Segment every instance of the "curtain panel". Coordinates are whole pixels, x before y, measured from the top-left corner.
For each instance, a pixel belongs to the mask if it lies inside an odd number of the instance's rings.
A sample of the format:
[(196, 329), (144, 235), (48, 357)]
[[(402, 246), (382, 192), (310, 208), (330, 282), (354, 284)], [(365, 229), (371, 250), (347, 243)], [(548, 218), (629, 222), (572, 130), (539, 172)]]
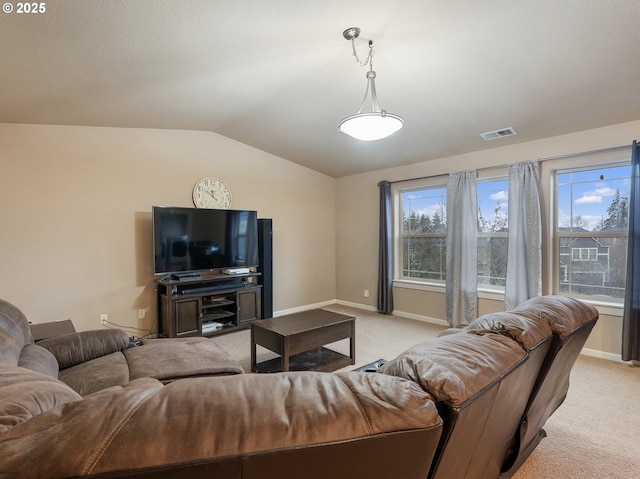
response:
[(625, 297), (623, 316), (622, 339), (622, 361), (640, 361), (640, 144), (635, 140), (632, 145), (631, 166), (631, 183), (628, 213), (629, 217), (629, 223)]
[(393, 255), (393, 238), (391, 184), (389, 181), (382, 181), (378, 184), (380, 197), (379, 226), (379, 258), (378, 279), (377, 308), (379, 312), (386, 314), (391, 314), (394, 308), (392, 287), (393, 279), (392, 261)]
[(476, 182), (476, 170), (470, 170), (451, 174), (449, 178), (447, 190), (447, 228), (446, 251), (446, 306), (447, 320), (451, 326), (461, 326), (467, 324), (477, 317), (477, 247), (478, 225)]
[(505, 294), (505, 308), (508, 312), (525, 300), (542, 294), (542, 254), (541, 250), (542, 234), (542, 226), (540, 200), (539, 162), (525, 162), (509, 165), (509, 183), (508, 244)]

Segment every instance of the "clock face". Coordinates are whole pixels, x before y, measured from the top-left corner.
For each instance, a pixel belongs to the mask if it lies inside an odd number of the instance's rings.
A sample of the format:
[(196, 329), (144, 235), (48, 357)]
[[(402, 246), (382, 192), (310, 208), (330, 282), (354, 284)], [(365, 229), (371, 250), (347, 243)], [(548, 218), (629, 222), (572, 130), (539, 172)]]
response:
[(195, 206), (199, 208), (229, 208), (231, 205), (232, 196), (229, 188), (224, 181), (214, 177), (204, 177), (195, 184), (193, 191), (193, 201)]

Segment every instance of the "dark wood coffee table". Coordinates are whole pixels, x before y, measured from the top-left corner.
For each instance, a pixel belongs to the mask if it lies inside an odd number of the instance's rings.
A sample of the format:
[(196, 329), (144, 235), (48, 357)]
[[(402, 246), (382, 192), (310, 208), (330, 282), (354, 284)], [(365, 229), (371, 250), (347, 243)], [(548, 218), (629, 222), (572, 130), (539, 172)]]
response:
[[(255, 321), (251, 325), (251, 368), (253, 372), (270, 372), (304, 370), (332, 371), (355, 363), (355, 317), (345, 315), (320, 309), (316, 309), (269, 319)], [(350, 355), (348, 356), (321, 346), (343, 339), (350, 339)], [(274, 352), (281, 357), (256, 364), (256, 348), (259, 345)]]

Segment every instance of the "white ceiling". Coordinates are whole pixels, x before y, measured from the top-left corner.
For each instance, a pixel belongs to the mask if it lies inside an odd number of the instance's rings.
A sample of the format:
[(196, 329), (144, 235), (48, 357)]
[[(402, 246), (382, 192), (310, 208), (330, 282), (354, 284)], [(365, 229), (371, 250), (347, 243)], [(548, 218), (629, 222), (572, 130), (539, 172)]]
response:
[[(212, 131), (335, 177), (411, 163), (640, 119), (640, 0), (201, 0), (47, 0), (44, 14), (0, 14), (0, 122), (175, 129)], [(337, 132), (338, 121), (358, 111), (366, 86), (366, 69), (357, 65), (342, 31), (353, 26), (362, 28), (357, 51), (366, 57), (368, 39), (374, 41), (378, 96), (381, 107), (404, 118), (406, 127), (392, 137), (374, 142), (359, 142)], [(484, 142), (480, 133), (513, 126), (518, 136)]]

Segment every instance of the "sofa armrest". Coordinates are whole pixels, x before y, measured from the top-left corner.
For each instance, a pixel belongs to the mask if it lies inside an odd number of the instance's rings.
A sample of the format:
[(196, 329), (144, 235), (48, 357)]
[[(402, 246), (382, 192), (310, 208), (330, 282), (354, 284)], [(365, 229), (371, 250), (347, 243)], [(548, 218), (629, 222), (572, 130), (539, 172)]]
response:
[(107, 329), (103, 330), (94, 330), (68, 334), (50, 338), (38, 342), (38, 345), (50, 351), (54, 356), (58, 362), (60, 370), (68, 368), (90, 360), (116, 352), (126, 350), (129, 346), (129, 337), (125, 331), (118, 329)]

